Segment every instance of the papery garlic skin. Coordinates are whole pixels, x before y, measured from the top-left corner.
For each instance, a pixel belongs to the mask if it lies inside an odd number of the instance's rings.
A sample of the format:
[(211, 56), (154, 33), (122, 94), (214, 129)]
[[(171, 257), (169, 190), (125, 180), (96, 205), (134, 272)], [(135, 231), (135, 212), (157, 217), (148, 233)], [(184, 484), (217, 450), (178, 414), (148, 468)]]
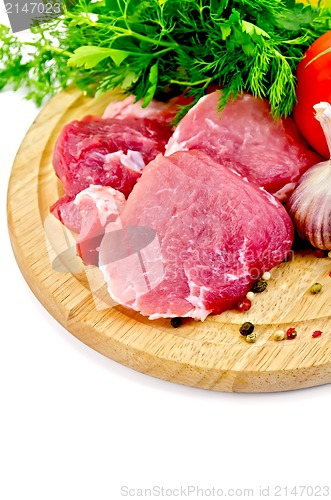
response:
[(293, 221), (297, 231), (300, 237), (309, 241), (315, 247), (324, 250), (331, 250), (331, 161), (318, 164), (310, 169), (302, 176), (287, 205), (288, 211)]
[(318, 104), (314, 105), (314, 109), (316, 113), (315, 117), (320, 123), (322, 127), (327, 143), (331, 159), (331, 104), (325, 102), (321, 102)]
[[(331, 250), (331, 160), (317, 164), (312, 167), (302, 176), (287, 205), (287, 209), (293, 221), (300, 238), (308, 240), (315, 247), (322, 250)], [(323, 102), (314, 106), (316, 113), (315, 118), (320, 122), (326, 137), (330, 150), (331, 157), (331, 104)]]

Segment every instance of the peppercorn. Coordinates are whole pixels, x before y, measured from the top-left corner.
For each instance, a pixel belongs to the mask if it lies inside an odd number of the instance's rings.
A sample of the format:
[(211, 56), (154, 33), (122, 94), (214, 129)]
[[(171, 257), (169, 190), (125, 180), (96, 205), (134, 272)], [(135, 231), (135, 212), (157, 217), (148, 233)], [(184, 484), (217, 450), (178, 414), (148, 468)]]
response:
[(262, 275), (262, 279), (266, 281), (270, 280), (271, 276), (270, 272), (266, 272)]
[(281, 341), (285, 339), (285, 332), (283, 330), (279, 330), (274, 333), (274, 340), (277, 341)]
[(242, 324), (239, 330), (240, 334), (244, 336), (250, 335), (254, 330), (254, 325), (250, 322), (246, 322)]
[(177, 328), (181, 326), (183, 321), (182, 318), (178, 317), (174, 317), (176, 318), (172, 318), (170, 322), (172, 327), (175, 328)]
[(253, 301), (255, 297), (254, 292), (250, 291), (246, 294), (246, 298), (252, 302)]
[(297, 332), (294, 327), (289, 328), (286, 332), (286, 335), (287, 339), (293, 339), (297, 337)]
[(324, 258), (326, 257), (326, 253), (322, 250), (318, 249), (315, 249), (313, 253), (314, 256), (318, 258)]
[(245, 337), (246, 342), (251, 343), (255, 343), (257, 338), (256, 333), (254, 332), (250, 334)]
[(251, 290), (254, 293), (261, 293), (267, 288), (268, 284), (266, 280), (264, 279), (259, 279), (253, 286)]
[(240, 312), (248, 311), (251, 307), (251, 301), (247, 298), (244, 299), (238, 302), (237, 307)]
[(316, 283), (311, 286), (310, 291), (312, 294), (316, 294), (320, 292), (322, 289), (322, 285), (320, 283)]
[(313, 332), (312, 337), (315, 338), (320, 337), (322, 335), (322, 331), (317, 330)]

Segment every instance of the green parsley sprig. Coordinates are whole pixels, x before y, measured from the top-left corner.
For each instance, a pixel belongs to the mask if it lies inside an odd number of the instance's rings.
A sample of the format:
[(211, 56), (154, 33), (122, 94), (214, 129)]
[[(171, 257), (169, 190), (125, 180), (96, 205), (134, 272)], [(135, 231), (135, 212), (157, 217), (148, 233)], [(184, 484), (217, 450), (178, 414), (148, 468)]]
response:
[(44, 99), (73, 82), (90, 96), (120, 87), (126, 94), (133, 94), (147, 105), (153, 97), (189, 89), (195, 101), (204, 95), (208, 86), (214, 83), (224, 87), (219, 107), (243, 90), (270, 100), (273, 116), (285, 116), (291, 113), (295, 100), (295, 70), (304, 52), (316, 38), (331, 29), (331, 11), (327, 7), (306, 5), (290, 0), (107, 0), (100, 1), (80, 0), (70, 7), (64, 6), (64, 15), (46, 24), (33, 28), (33, 42), (23, 43), (5, 27), (0, 26), (0, 90), (9, 84), (16, 88), (23, 86), (29, 89), (27, 97), (40, 104)]

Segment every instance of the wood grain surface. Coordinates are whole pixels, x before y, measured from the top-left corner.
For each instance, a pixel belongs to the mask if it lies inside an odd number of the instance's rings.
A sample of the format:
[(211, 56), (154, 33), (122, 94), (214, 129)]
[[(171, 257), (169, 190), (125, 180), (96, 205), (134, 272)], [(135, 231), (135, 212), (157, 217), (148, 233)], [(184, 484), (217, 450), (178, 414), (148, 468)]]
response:
[[(55, 96), (41, 112), (28, 132), (19, 150), (13, 166), (8, 193), (8, 218), (11, 241), (18, 264), (29, 286), (46, 309), (69, 331), (87, 345), (108, 357), (140, 372), (181, 384), (219, 391), (248, 392), (267, 392), (297, 389), (331, 382), (331, 276), (331, 262), (330, 258), (318, 259), (309, 250), (296, 254), (292, 262), (281, 264), (271, 271), (272, 276), (266, 291), (256, 296), (251, 310), (243, 313), (232, 311), (208, 318), (205, 322), (187, 321), (178, 329), (171, 328), (169, 320), (151, 321), (110, 301), (102, 278), (97, 268), (84, 268), (75, 253), (74, 238), (49, 213), (49, 206), (56, 201), (62, 192), (51, 165), (52, 153), (57, 136), (64, 124), (88, 114), (101, 114), (111, 97), (105, 96), (97, 100), (88, 99), (75, 89), (70, 89)], [(258, 338), (256, 344), (248, 344), (239, 333), (239, 327), (245, 320), (254, 323)], [(285, 329), (295, 326), (299, 335), (295, 340), (273, 341), (273, 334), (279, 329)], [(314, 282), (320, 282), (324, 287), (320, 294), (312, 295), (309, 290)], [(324, 331), (320, 338), (311, 338), (314, 330)]]

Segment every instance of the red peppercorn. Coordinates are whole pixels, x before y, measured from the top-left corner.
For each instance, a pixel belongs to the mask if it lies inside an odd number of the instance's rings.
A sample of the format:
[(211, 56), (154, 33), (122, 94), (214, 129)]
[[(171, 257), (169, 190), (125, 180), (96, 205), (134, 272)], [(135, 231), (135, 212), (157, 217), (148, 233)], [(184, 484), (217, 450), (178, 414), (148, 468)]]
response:
[(241, 312), (243, 312), (249, 310), (251, 307), (251, 301), (249, 299), (245, 298), (243, 300), (239, 301), (237, 305), (237, 309)]
[(326, 257), (326, 253), (323, 250), (317, 249), (315, 251), (314, 249), (313, 255), (318, 258), (324, 258)]
[(294, 327), (289, 328), (286, 332), (286, 335), (287, 339), (293, 339), (297, 337), (297, 333)]
[(331, 271), (329, 274), (329, 277), (331, 277)]
[(319, 337), (321, 336), (323, 332), (318, 330), (317, 330), (313, 332), (312, 337), (315, 338)]

